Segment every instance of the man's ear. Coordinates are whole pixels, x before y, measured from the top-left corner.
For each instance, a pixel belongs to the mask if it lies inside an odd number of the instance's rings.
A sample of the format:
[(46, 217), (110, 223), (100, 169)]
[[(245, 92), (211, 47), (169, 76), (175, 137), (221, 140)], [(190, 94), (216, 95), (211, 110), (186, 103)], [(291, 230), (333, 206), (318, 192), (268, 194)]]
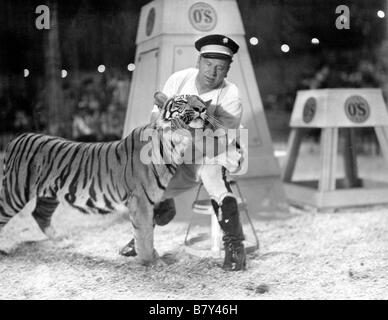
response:
[(199, 69), (199, 65), (201, 57), (201, 55), (198, 55), (197, 61), (196, 62), (196, 66), (194, 66), (198, 69)]
[(227, 78), (228, 73), (230, 69), (231, 64), (233, 60), (231, 60), (227, 67), (227, 69), (225, 73), (225, 78)]
[(154, 104), (158, 106), (159, 109), (161, 109), (164, 105), (168, 98), (163, 92), (157, 91), (154, 95)]

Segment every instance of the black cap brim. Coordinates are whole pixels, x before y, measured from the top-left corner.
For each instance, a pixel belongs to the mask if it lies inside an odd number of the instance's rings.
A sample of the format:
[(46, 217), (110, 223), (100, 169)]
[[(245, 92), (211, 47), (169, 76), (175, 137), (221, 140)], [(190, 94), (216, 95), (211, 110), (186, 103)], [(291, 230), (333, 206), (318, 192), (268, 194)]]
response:
[(230, 56), (218, 53), (212, 53), (208, 52), (210, 53), (202, 53), (201, 56), (205, 58), (212, 59), (218, 59), (231, 61), (232, 59), (232, 57)]

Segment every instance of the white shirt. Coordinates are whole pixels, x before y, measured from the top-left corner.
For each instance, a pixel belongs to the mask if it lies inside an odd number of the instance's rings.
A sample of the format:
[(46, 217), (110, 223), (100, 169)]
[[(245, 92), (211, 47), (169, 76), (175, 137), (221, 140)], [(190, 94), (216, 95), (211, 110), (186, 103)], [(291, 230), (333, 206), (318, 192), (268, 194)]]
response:
[[(239, 95), (239, 91), (236, 85), (224, 79), (223, 84), (220, 88), (209, 91), (200, 95), (196, 86), (196, 78), (198, 74), (198, 69), (194, 68), (189, 68), (174, 73), (169, 77), (164, 86), (163, 91), (169, 98), (175, 95), (185, 94), (196, 95), (206, 102), (212, 100), (211, 104), (219, 106), (214, 110), (214, 115), (217, 120), (221, 122), (224, 127), (231, 129), (239, 129), (242, 115), (242, 106), (241, 99)], [(239, 166), (239, 161), (241, 158), (241, 153), (236, 148), (234, 144), (227, 152), (221, 152), (217, 157), (211, 157), (205, 156), (205, 164), (218, 164), (227, 168), (229, 172), (237, 172), (241, 169)], [(159, 112), (158, 106), (155, 106), (152, 112)], [(228, 136), (226, 144), (233, 142)], [(212, 141), (208, 139), (209, 145), (213, 145)]]
[[(224, 83), (221, 87), (199, 95), (195, 82), (199, 70), (195, 68), (189, 68), (174, 73), (167, 80), (162, 91), (169, 97), (176, 95), (183, 94), (198, 95), (204, 102), (211, 100), (213, 105), (220, 105), (223, 109), (215, 116), (226, 126), (231, 129), (239, 128), (242, 115), (242, 105), (238, 89), (236, 85), (224, 79)], [(158, 112), (158, 108), (155, 106), (152, 112)]]

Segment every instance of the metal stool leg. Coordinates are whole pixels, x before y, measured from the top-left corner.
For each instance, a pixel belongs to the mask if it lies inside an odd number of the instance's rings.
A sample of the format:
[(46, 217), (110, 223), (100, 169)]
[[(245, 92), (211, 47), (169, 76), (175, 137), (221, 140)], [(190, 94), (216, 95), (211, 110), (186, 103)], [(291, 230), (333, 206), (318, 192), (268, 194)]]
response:
[(191, 226), (191, 225), (193, 221), (194, 215), (194, 211), (191, 216), (190, 220), (186, 233), (184, 241), (185, 246), (186, 245), (188, 245), (188, 241), (187, 240)]
[[(190, 220), (187, 231), (185, 236), (184, 243), (186, 245), (188, 245), (188, 241), (187, 240), (189, 233), (194, 217), (195, 212), (192, 209), (192, 213), (190, 219)], [(202, 181), (198, 188), (195, 199), (193, 203), (193, 205), (198, 200), (201, 189), (203, 184), (202, 185)]]
[[(202, 205), (204, 204), (197, 205), (203, 201), (199, 199), (200, 192), (203, 186), (202, 182), (198, 188), (193, 204), (192, 209), (192, 213), (188, 227), (185, 236), (184, 243), (187, 247), (190, 245), (188, 240), (190, 231), (194, 220), (194, 214), (199, 213), (211, 214), (211, 252), (218, 255), (222, 251), (221, 240), (221, 233), (222, 231), (219, 225), (218, 221), (211, 204)], [(253, 234), (255, 241), (254, 245), (249, 246), (249, 250), (258, 250), (260, 245), (258, 237), (255, 231), (254, 226), (250, 217), (249, 214), (247, 205), (240, 188), (236, 181), (232, 181), (230, 186), (235, 185), (237, 190), (236, 195), (241, 199), (241, 203), (237, 205), (239, 206), (240, 211), (244, 211), (246, 217)], [(200, 205), (204, 206), (204, 208), (199, 208)]]
[(251, 219), (250, 218), (246, 202), (244, 198), (240, 188), (236, 180), (233, 184), (236, 186), (236, 187), (238, 194), (243, 204), (243, 208), (242, 211), (244, 211), (247, 218), (249, 224), (251, 228), (255, 239), (256, 245), (256, 249), (258, 250), (260, 246), (259, 240), (255, 231), (254, 226)]

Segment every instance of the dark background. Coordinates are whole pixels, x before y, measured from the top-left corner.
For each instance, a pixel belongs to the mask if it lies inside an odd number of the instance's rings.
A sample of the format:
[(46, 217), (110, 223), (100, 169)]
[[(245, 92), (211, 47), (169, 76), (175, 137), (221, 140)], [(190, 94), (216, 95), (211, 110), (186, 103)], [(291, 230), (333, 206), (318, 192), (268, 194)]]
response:
[[(93, 137), (99, 140), (108, 140), (117, 136), (122, 128), (132, 73), (126, 67), (134, 60), (136, 31), (141, 7), (150, 1), (130, 0), (55, 0), (46, 2), (31, 0), (0, 0), (0, 134), (6, 138), (0, 139), (0, 149), (10, 135), (29, 130), (46, 132), (77, 139), (72, 126), (75, 115), (84, 111), (95, 119)], [(385, 94), (387, 79), (385, 58), (386, 16), (383, 20), (376, 16), (377, 10), (385, 10), (385, 1), (379, 0), (265, 0), (259, 1), (239, 0), (238, 4), (242, 16), (249, 48), (272, 137), (276, 140), (286, 140), (289, 119), (297, 89), (340, 87), (382, 87)], [(35, 9), (39, 4), (47, 4), (52, 12), (56, 8), (58, 30), (56, 41), (48, 40), (48, 31), (35, 29), (36, 16)], [(334, 9), (339, 5), (347, 5), (350, 9), (350, 30), (337, 30), (334, 23), (338, 16)], [(279, 47), (286, 42), (290, 47), (289, 53), (283, 53)], [(254, 36), (260, 40), (257, 46), (249, 45), (249, 39)], [(105, 73), (98, 73), (97, 68), (101, 63), (107, 67)], [(60, 78), (60, 68), (68, 71), (67, 77)], [(314, 36), (320, 40), (319, 45), (312, 45), (311, 40)], [(29, 70), (28, 78), (23, 76), (24, 68)], [(48, 57), (48, 51), (55, 56)], [(49, 61), (58, 63), (50, 65)]]

